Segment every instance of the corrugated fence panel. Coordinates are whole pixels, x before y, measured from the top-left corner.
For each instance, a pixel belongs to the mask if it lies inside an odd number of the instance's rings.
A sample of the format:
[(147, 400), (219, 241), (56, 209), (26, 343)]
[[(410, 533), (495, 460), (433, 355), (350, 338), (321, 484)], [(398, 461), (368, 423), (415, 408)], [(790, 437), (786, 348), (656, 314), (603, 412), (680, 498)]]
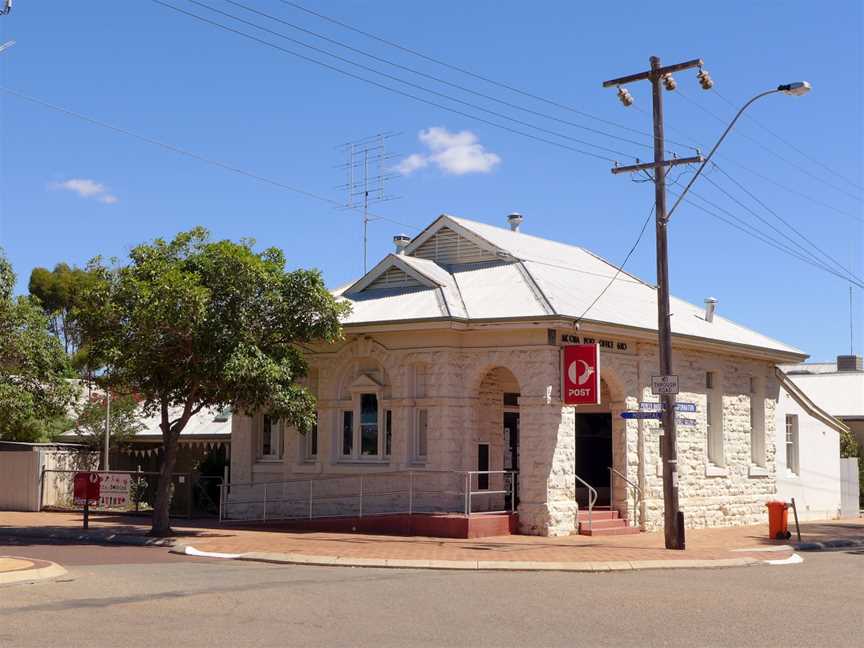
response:
[(0, 510), (19, 511), (39, 511), (40, 465), (40, 452), (0, 452)]

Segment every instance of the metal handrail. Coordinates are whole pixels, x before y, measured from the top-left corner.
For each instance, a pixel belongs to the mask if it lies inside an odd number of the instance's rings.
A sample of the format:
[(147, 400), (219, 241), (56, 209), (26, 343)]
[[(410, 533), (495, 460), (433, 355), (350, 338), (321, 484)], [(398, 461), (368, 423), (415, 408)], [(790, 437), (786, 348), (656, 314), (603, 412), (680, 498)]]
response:
[(639, 526), (638, 515), (638, 507), (642, 500), (642, 489), (623, 474), (612, 466), (609, 467), (610, 475), (610, 504), (611, 506), (612, 488), (612, 474), (616, 475), (622, 479), (633, 488), (633, 526)]
[[(598, 498), (598, 491), (594, 488), (577, 474), (574, 473), (574, 478), (588, 488), (589, 492), (588, 508), (589, 512), (588, 527), (590, 533), (593, 528), (593, 507)], [(577, 532), (578, 530), (579, 516), (578, 505), (577, 503)], [(575, 497), (575, 483), (574, 485), (574, 499)]]
[[(511, 495), (509, 511), (483, 511), (483, 513), (494, 512), (515, 512), (515, 495), (516, 471), (506, 471), (423, 470), (419, 471), (379, 471), (371, 473), (352, 473), (321, 475), (311, 475), (307, 477), (276, 481), (256, 482), (252, 481), (221, 483), (220, 487), (219, 522), (228, 520), (227, 509), (232, 506), (247, 504), (262, 504), (262, 521), (278, 519), (272, 513), (273, 504), (294, 503), (309, 501), (306, 514), (310, 520), (315, 516), (314, 508), (315, 502), (330, 500), (355, 500), (360, 518), (371, 514), (364, 508), (364, 498), (406, 495), (408, 499), (407, 513), (415, 513), (417, 495), (439, 494), (456, 495), (461, 489), (464, 500), (463, 511), (466, 515), (472, 515), (472, 500), (475, 495)], [(416, 478), (426, 475), (464, 475), (464, 488), (453, 490), (447, 487), (435, 489), (424, 488), (422, 482), (418, 486)], [(359, 480), (359, 487), (356, 492), (335, 495), (313, 494), (315, 483), (336, 482), (340, 480)], [(474, 475), (500, 475), (511, 476), (505, 490), (471, 490)], [(407, 490), (391, 486), (382, 492), (370, 487), (369, 480), (375, 477), (398, 479), (407, 478)], [(273, 496), (273, 486), (301, 485), (308, 484), (307, 494), (303, 496)], [(263, 499), (254, 496), (229, 501), (228, 495), (232, 488), (252, 487), (263, 489)], [(327, 517), (337, 517), (329, 513)], [(407, 512), (401, 509), (397, 513)]]

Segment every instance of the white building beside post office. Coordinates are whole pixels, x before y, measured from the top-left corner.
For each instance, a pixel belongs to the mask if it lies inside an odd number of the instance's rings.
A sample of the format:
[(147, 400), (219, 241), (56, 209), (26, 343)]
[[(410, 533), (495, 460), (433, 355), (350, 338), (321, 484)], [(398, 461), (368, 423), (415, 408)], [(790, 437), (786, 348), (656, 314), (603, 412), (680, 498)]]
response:
[[(658, 374), (656, 287), (622, 271), (610, 285), (617, 268), (587, 250), (519, 232), (522, 216), (510, 215), (507, 229), (442, 214), (415, 238), (395, 237), (396, 248), (364, 276), (336, 293), (354, 307), (344, 324), (344, 340), (331, 346), (308, 348), (309, 386), (318, 398), (318, 429), (304, 436), (261, 413), (235, 416), (232, 430), (231, 483), (224, 510), (233, 517), (261, 517), (262, 506), (271, 519), (327, 516), (338, 502), (344, 515), (363, 505), (366, 513), (515, 509), (522, 534), (567, 535), (586, 522), (587, 499), (595, 492), (594, 513), (606, 507), (634, 526), (652, 530), (662, 526), (661, 431), (657, 420), (621, 417), (626, 412), (650, 411), (659, 398), (651, 392), (651, 377)], [(778, 486), (777, 364), (802, 362), (803, 352), (731, 321), (705, 308), (672, 298), (673, 368), (679, 379), (678, 401), (691, 410), (679, 412), (678, 443), (680, 502), (688, 528), (764, 522), (766, 501), (776, 496)], [(572, 343), (600, 344), (601, 403), (589, 406), (564, 406), (561, 391), (561, 348)], [(836, 453), (836, 442), (812, 448), (812, 452)]]

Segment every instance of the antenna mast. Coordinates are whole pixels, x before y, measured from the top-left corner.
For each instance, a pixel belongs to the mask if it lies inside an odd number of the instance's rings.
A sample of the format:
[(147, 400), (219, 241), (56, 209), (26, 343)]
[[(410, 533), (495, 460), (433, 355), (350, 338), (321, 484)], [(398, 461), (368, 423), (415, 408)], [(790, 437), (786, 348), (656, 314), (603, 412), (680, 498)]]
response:
[(345, 153), (346, 162), (338, 167), (346, 170), (346, 183), (337, 188), (347, 191), (345, 209), (358, 210), (362, 209), (363, 215), (362, 223), (363, 229), (363, 270), (365, 275), (368, 269), (367, 249), (368, 245), (368, 223), (379, 218), (368, 213), (369, 205), (397, 199), (398, 197), (385, 193), (385, 182), (399, 176), (385, 169), (385, 161), (398, 157), (397, 153), (387, 153), (387, 141), (399, 133), (385, 132), (343, 144), (338, 147)]

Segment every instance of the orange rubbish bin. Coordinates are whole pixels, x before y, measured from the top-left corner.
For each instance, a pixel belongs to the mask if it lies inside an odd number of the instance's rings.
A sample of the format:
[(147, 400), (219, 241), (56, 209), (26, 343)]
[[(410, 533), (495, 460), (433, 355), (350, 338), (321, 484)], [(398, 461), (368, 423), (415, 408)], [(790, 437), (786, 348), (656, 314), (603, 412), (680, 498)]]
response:
[(783, 540), (791, 538), (791, 534), (788, 529), (788, 503), (781, 501), (767, 501), (766, 505), (768, 509), (769, 521), (769, 536), (773, 539)]

